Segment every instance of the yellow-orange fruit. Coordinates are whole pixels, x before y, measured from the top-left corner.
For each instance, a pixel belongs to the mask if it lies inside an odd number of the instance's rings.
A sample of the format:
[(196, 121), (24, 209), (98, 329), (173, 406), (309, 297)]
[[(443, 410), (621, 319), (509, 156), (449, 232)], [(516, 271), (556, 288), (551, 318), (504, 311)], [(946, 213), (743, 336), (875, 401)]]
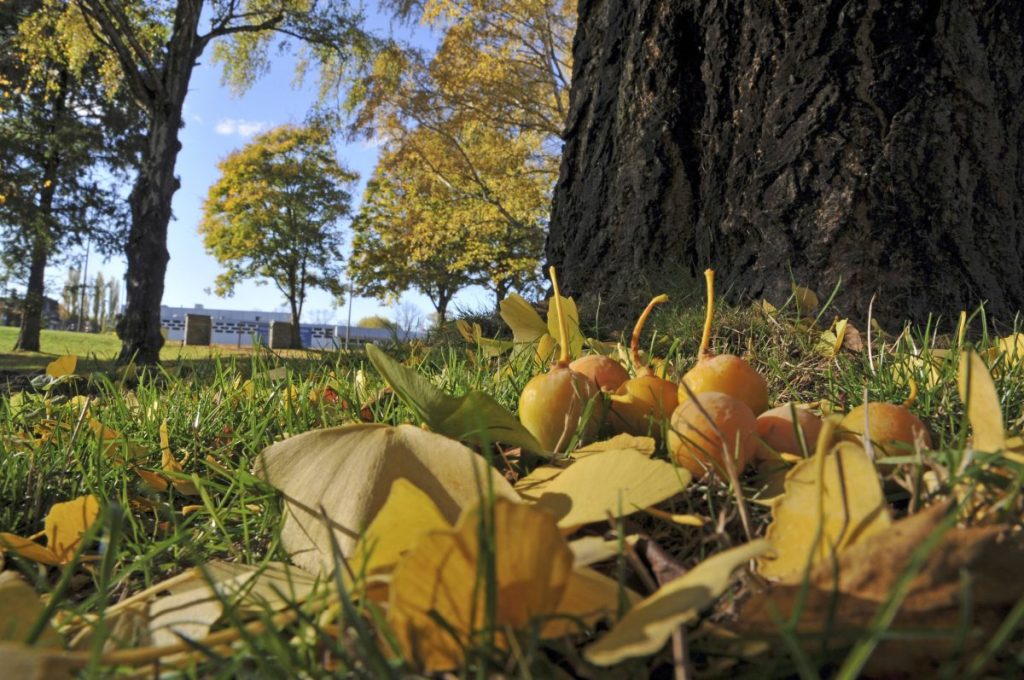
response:
[(655, 438), (660, 440), (662, 430), (661, 423), (669, 417), (677, 406), (677, 384), (651, 374), (647, 374), (625, 381), (618, 389), (615, 394), (631, 401), (613, 400), (609, 421), (616, 432), (641, 436), (649, 434)]
[[(756, 416), (768, 409), (769, 402), (768, 389), (765, 379), (748, 363), (735, 355), (724, 354), (700, 359), (694, 367), (684, 375), (682, 381), (696, 394), (715, 392), (727, 394), (745, 403)], [(680, 385), (678, 399), (681, 404), (689, 398), (686, 390)]]
[(797, 425), (793, 424), (791, 404), (787, 403), (766, 411), (756, 418), (756, 432), (760, 440), (755, 456), (760, 460), (766, 460), (773, 457), (772, 452), (781, 453), (785, 452), (801, 455), (803, 451), (798, 437), (797, 428), (801, 431), (809, 453), (813, 453), (822, 425), (822, 419), (807, 409), (795, 406)]
[[(686, 468), (698, 479), (706, 476), (715, 469), (724, 479), (726, 472), (723, 456), (723, 440), (693, 399), (679, 405), (673, 413), (668, 438), (668, 448), (679, 465)], [(707, 392), (696, 395), (696, 401), (711, 418), (725, 439), (724, 446), (735, 463), (737, 472), (741, 472), (753, 458), (757, 443), (755, 435), (756, 419), (753, 413), (745, 403), (727, 394), (716, 392)]]
[[(904, 406), (885, 402), (871, 402), (866, 405), (870, 430), (869, 437), (872, 443), (887, 456), (904, 455), (913, 449), (916, 435), (920, 433), (926, 449), (932, 445), (930, 436), (923, 422)], [(840, 427), (855, 436), (860, 437), (864, 435), (865, 405), (861, 405), (852, 409), (840, 422)]]
[[(578, 427), (586, 404), (592, 399), (601, 399), (600, 391), (595, 383), (586, 376), (571, 370), (567, 366), (555, 364), (547, 373), (533, 377), (524, 388), (519, 398), (519, 418), (524, 427), (533, 435), (546, 451), (563, 450)], [(596, 436), (601, 424), (601, 406), (597, 404), (583, 428), (583, 441), (592, 441)]]
[(606, 356), (594, 354), (581, 357), (571, 362), (569, 368), (588, 377), (595, 382), (602, 391), (613, 393), (630, 377), (627, 370), (618, 362)]

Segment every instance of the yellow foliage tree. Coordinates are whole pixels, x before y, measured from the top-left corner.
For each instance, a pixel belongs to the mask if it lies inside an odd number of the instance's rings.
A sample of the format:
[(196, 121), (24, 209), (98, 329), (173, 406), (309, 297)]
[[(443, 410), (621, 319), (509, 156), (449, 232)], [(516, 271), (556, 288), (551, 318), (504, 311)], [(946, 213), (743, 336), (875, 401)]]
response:
[[(392, 42), (381, 49), (349, 89), (354, 131), (384, 141), (383, 153), (366, 200), (374, 203), (362, 225), (364, 238), (355, 238), (354, 275), (372, 285), (366, 272), (385, 273), (390, 267), (372, 252), (360, 253), (358, 249), (400, 241), (411, 244), (403, 253), (429, 248), (431, 296), (439, 312), (458, 288), (475, 282), (492, 289), (499, 298), (536, 280), (551, 189), (556, 176), (571, 73), (571, 44), (575, 19), (575, 4), (566, 0), (393, 0), (386, 2), (402, 19), (416, 20), (444, 32), (435, 53)], [(398, 293), (404, 285), (425, 288), (394, 271), (385, 288), (370, 285), (379, 293)], [(382, 212), (382, 203), (395, 205), (388, 192), (412, 197), (418, 206)], [(411, 220), (421, 227), (388, 236), (385, 232)], [(410, 264), (394, 256), (390, 269)], [(416, 213), (416, 219), (398, 213)]]
[[(534, 277), (543, 240), (548, 183), (529, 164), (530, 140), (506, 137), (497, 131), (480, 126), (437, 131), (420, 127), (407, 133), (399, 146), (385, 148), (365, 195), (362, 211), (353, 225), (353, 251), (349, 274), (364, 293), (388, 300), (413, 287), (430, 298), (442, 322), (451, 299), (459, 289), (476, 283), (492, 290), (500, 301), (511, 288), (521, 288)], [(445, 155), (444, 150), (454, 143), (467, 154)]]

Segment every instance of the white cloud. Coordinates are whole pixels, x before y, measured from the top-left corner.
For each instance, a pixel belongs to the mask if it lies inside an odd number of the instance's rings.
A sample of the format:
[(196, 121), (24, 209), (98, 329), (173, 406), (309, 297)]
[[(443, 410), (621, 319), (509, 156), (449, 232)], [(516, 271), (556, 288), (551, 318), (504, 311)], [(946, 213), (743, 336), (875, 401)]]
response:
[(264, 121), (250, 121), (242, 119), (221, 119), (217, 123), (214, 129), (217, 134), (224, 135), (239, 135), (244, 137), (248, 137), (263, 131), (269, 128), (270, 124)]

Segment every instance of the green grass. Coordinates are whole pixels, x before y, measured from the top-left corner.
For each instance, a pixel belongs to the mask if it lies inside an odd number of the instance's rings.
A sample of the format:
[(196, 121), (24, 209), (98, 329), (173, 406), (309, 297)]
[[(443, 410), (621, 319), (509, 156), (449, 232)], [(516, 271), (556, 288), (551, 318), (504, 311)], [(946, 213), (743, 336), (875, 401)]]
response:
[[(7, 556), (6, 568), (19, 570), (65, 619), (94, 616), (115, 603), (186, 569), (216, 559), (248, 564), (287, 559), (278, 542), (282, 503), (274, 490), (250, 474), (255, 457), (266, 446), (289, 435), (365, 419), (394, 424), (416, 420), (359, 353), (298, 353), (284, 357), (266, 352), (165, 347), (166, 369), (129, 380), (110, 362), (120, 346), (114, 337), (45, 331), (41, 355), (0, 354), (0, 370), (38, 372), (51, 358), (71, 352), (87, 358), (88, 380), (47, 383), (0, 400), (0, 530), (26, 536), (39, 532), (51, 505), (86, 493), (99, 497), (104, 508), (101, 533), (110, 550), (103, 556), (97, 543), (87, 546), (85, 557), (100, 559), (72, 570), (42, 569), (20, 558)], [(951, 339), (923, 329), (875, 340), (873, 362), (861, 351), (827, 359), (814, 349), (822, 329), (784, 315), (775, 318), (745, 308), (720, 313), (714, 349), (747, 355), (769, 381), (773, 403), (789, 400), (823, 403), (841, 412), (861, 402), (865, 389), (872, 400), (903, 401), (907, 391), (891, 369), (925, 347), (950, 345)], [(342, 603), (351, 626), (320, 625), (314, 614), (299, 608), (289, 622), (258, 634), (244, 635), (235, 648), (197, 650), (184, 675), (207, 677), (321, 677), (329, 658), (337, 675), (411, 671), (398, 660), (383, 660), (372, 632), (372, 612), (358, 603)], [(400, 358), (412, 357), (435, 384), (453, 395), (478, 388), (514, 411), (520, 389), (539, 367), (528, 361), (484, 360), (460, 339), (416, 348), (390, 348)], [(732, 495), (720, 486), (694, 485), (670, 510), (704, 515), (714, 520), (703, 530), (669, 531), (653, 524), (646, 528), (684, 564), (690, 567), (716, 546), (745, 541)], [(955, 352), (939, 365), (938, 385), (930, 384), (923, 366), (912, 369), (921, 389), (915, 409), (932, 430), (936, 449), (928, 463), (953, 472), (977, 473), (977, 468), (962, 469), (965, 432), (964, 408), (956, 395)], [(87, 427), (92, 417), (145, 452), (136, 464), (144, 470), (160, 471), (159, 427), (166, 420), (172, 451), (187, 459), (185, 470), (202, 494), (197, 497), (150, 489), (132, 466), (113, 464), (103, 443)], [(673, 377), (690, 366), (699, 344), (701, 313), (669, 308), (656, 313), (650, 349), (670, 362)], [(558, 661), (579, 657), (573, 644), (546, 648), (527, 638), (529, 669), (503, 654), (489, 654), (472, 675), (512, 669), (511, 675), (549, 677)], [(999, 358), (994, 370), (1007, 422), (1016, 429), (1024, 408), (1024, 365)], [(808, 668), (823, 674), (842, 666), (843, 656), (807, 657), (778, 651), (771, 660), (772, 675), (787, 676)], [(1007, 631), (1000, 629), (1000, 647), (983, 650), (1012, 674), (1024, 672), (1019, 661), (1003, 649), (1019, 642), (1019, 612)], [(628, 663), (607, 677), (645, 677), (659, 662), (649, 660)], [(690, 643), (690, 655), (705, 672), (717, 657), (698, 638)], [(884, 628), (866, 631), (854, 653), (864, 656), (885, 634)], [(764, 668), (736, 659), (732, 674), (757, 678)], [(752, 505), (755, 533), (762, 534), (770, 516), (764, 509)], [(1019, 522), (1019, 502), (1009, 502), (998, 518)], [(895, 490), (890, 499), (898, 513), (908, 508), (908, 494)], [(974, 655), (946, 661), (947, 673), (968, 666)], [(12, 347), (16, 330), (2, 328), (0, 342)], [(87, 415), (75, 393), (91, 396)], [(919, 474), (923, 461), (909, 461), (906, 470)], [(270, 370), (286, 366), (287, 378), (275, 378)], [(116, 675), (115, 670), (93, 668), (93, 676)], [(752, 493), (752, 476), (743, 478)]]
[[(82, 333), (70, 331), (45, 330), (41, 332), (40, 352), (11, 351), (17, 339), (18, 333), (17, 327), (0, 327), (0, 348), (7, 351), (0, 351), (0, 372), (21, 373), (42, 372), (48, 363), (58, 357), (66, 355), (78, 355), (80, 372), (114, 371), (114, 362), (121, 348), (121, 341), (112, 333)], [(168, 341), (160, 351), (161, 362), (177, 365), (191, 365), (208, 364), (211, 359), (237, 357), (244, 360), (254, 352), (253, 348), (228, 345), (215, 345), (208, 347), (185, 346), (179, 341)], [(305, 351), (288, 350), (276, 354), (293, 359), (306, 359), (318, 357), (323, 352), (313, 350)]]

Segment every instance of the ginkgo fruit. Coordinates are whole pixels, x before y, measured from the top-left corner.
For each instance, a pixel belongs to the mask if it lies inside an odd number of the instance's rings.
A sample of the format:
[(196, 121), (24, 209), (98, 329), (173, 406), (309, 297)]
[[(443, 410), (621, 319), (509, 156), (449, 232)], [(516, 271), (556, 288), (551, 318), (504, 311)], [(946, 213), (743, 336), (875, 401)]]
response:
[[(801, 436), (807, 452), (813, 451), (822, 427), (822, 419), (808, 409), (794, 404), (786, 403), (766, 411), (756, 418), (756, 433), (760, 441), (756, 453), (757, 459), (770, 459), (773, 453), (792, 453), (801, 455), (806, 451), (801, 444)], [(796, 416), (796, 424), (793, 419), (794, 412)]]
[(678, 404), (677, 384), (656, 375), (651, 366), (642, 361), (639, 351), (640, 336), (646, 320), (655, 306), (668, 300), (668, 295), (662, 294), (651, 300), (637, 321), (631, 337), (631, 351), (637, 376), (622, 383), (612, 397), (611, 415), (610, 420), (612, 426), (617, 432), (638, 435), (649, 434), (656, 439), (661, 438), (661, 425), (671, 414)]
[(668, 438), (668, 449), (679, 465), (687, 469), (698, 479), (703, 478), (713, 471), (717, 471), (722, 477), (726, 477), (726, 453), (734, 461), (737, 474), (742, 471), (753, 458), (756, 450), (756, 417), (745, 403), (727, 394), (716, 392), (704, 392), (680, 404), (672, 414)]
[(569, 364), (569, 368), (588, 377), (595, 382), (603, 392), (614, 393), (625, 382), (629, 379), (628, 371), (617, 361), (606, 356), (598, 354), (593, 354), (578, 358)]
[[(769, 401), (767, 381), (748, 363), (739, 357), (731, 354), (715, 355), (709, 350), (711, 328), (714, 311), (714, 271), (707, 268), (705, 275), (707, 286), (707, 310), (698, 357), (697, 364), (684, 375), (681, 382), (685, 383), (693, 393), (719, 392), (727, 394), (744, 402), (756, 416), (768, 409)], [(681, 404), (689, 398), (686, 389), (680, 385), (678, 392), (678, 400)]]
[(908, 409), (909, 404), (897, 404), (882, 402), (870, 402), (853, 408), (840, 422), (840, 426), (854, 437), (860, 439), (865, 433), (865, 413), (866, 411), (869, 430), (868, 437), (873, 445), (884, 455), (889, 456), (899, 455), (914, 449), (916, 440), (920, 438), (925, 448), (930, 449), (932, 445), (930, 434), (922, 421)]
[(535, 376), (524, 387), (519, 400), (519, 418), (521, 423), (547, 451), (563, 451), (579, 427), (587, 406), (591, 401), (598, 400), (582, 428), (582, 441), (589, 441), (595, 438), (601, 424), (600, 391), (596, 383), (585, 375), (570, 368), (568, 339), (555, 270), (552, 266), (550, 270), (560, 334), (560, 355), (547, 373)]

